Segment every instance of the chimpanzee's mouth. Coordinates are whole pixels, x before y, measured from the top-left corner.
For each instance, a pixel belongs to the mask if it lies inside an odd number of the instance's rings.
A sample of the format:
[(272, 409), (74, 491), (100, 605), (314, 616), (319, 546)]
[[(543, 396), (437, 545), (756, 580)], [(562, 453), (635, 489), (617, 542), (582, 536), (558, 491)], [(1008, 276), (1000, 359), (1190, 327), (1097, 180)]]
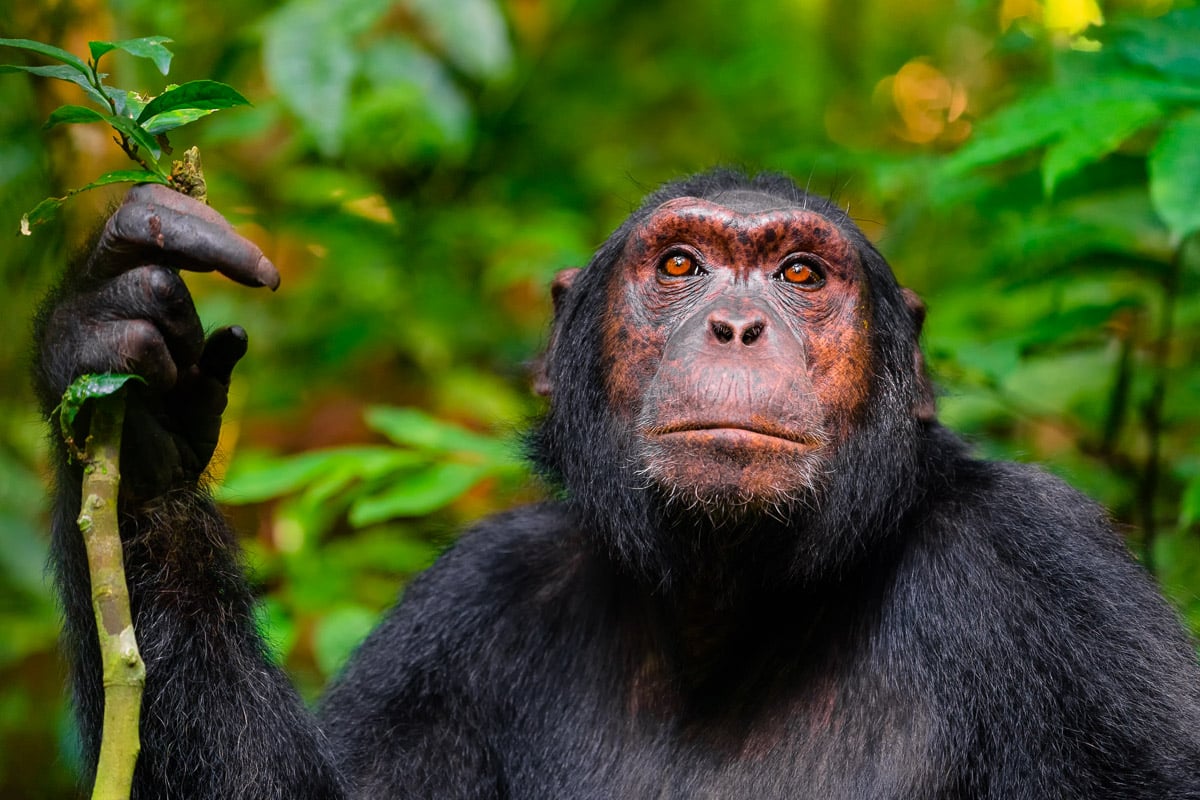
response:
[(682, 434), (709, 436), (715, 439), (747, 439), (755, 437), (764, 437), (806, 447), (815, 447), (821, 443), (819, 438), (805, 431), (793, 430), (774, 423), (756, 421), (752, 423), (728, 421), (679, 421), (651, 427), (646, 430), (647, 434), (653, 436), (666, 436)]

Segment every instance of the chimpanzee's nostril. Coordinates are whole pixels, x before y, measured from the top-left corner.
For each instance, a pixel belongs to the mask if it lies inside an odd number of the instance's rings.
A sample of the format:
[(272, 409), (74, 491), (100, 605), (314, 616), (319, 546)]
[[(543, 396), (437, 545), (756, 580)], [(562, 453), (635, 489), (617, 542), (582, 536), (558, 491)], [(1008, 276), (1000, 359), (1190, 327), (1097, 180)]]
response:
[(733, 340), (734, 336), (734, 329), (728, 324), (721, 321), (713, 320), (710, 324), (711, 331), (719, 343), (723, 344), (727, 344)]
[(760, 336), (764, 327), (762, 323), (754, 323), (747, 328), (743, 333), (741, 339), (743, 345), (748, 346), (753, 344)]

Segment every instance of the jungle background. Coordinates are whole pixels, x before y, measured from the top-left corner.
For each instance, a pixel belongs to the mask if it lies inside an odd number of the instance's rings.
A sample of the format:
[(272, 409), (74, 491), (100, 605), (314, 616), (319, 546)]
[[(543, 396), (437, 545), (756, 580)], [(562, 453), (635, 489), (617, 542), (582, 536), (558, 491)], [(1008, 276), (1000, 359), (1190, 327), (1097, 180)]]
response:
[[(279, 293), (246, 290), (210, 274), (187, 277), (207, 324), (245, 324), (252, 352), (239, 368), (215, 474), (262, 593), (262, 628), (307, 697), (314, 697), (362, 635), (462, 526), (493, 510), (536, 497), (517, 454), (518, 433), (540, 406), (528, 388), (528, 365), (545, 342), (552, 274), (579, 264), (657, 183), (716, 164), (785, 171), (846, 207), (930, 308), (924, 340), (943, 419), (988, 456), (1040, 462), (1105, 504), (1194, 631), (1200, 628), (1200, 247), (1200, 14), (1191, 4), (1159, 0), (898, 0), (663, 0), (208, 0), (47, 0), (36, 4), (2, 0), (0, 37), (38, 39), (86, 56), (88, 41), (167, 35), (175, 57), (169, 78), (124, 53), (106, 57), (113, 83), (157, 95), (167, 82), (206, 78), (229, 82), (254, 102), (190, 125), (175, 146), (201, 145), (213, 204), (265, 249), (284, 275)], [(35, 203), (126, 165), (101, 126), (40, 127), (55, 106), (83, 101), (75, 86), (12, 71), (0, 76), (0, 649), (0, 797), (71, 797), (76, 765), (46, 563), (45, 431), (28, 389), (29, 321), (39, 298), (122, 190), (89, 192), (72, 201), (60, 217), (22, 237), (17, 222)], [(0, 64), (47, 64), (20, 50), (0, 48)]]

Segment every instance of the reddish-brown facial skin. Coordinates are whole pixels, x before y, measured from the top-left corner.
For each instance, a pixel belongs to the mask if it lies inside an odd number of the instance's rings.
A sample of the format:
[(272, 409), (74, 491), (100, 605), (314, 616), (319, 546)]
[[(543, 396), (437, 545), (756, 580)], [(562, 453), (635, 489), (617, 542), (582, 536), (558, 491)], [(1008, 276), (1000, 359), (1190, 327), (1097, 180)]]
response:
[(870, 371), (867, 290), (857, 250), (828, 219), (801, 208), (778, 208), (778, 199), (741, 193), (716, 202), (684, 197), (664, 203), (630, 237), (611, 287), (604, 346), (612, 407), (626, 412), (636, 435), (635, 456), (646, 478), (686, 502), (766, 506), (798, 498), (819, 485), (824, 464), (847, 434), (867, 394)]

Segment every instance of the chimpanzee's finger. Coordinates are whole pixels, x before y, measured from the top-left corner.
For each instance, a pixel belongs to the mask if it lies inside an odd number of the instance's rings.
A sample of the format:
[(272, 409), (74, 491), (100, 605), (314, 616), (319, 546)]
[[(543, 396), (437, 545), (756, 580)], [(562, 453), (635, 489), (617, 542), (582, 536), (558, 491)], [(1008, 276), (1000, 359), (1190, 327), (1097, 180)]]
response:
[(212, 378), (225, 387), (229, 384), (232, 371), (237, 362), (246, 354), (248, 346), (248, 336), (241, 326), (233, 325), (216, 330), (209, 337), (198, 362), (199, 371), (204, 375)]
[(244, 285), (278, 287), (279, 272), (255, 244), (237, 234), (227, 222), (209, 208), (189, 198), (168, 196), (176, 193), (165, 189), (151, 190), (138, 187), (108, 220), (95, 253), (87, 266), (93, 278), (105, 278), (117, 273), (140, 260), (193, 271), (217, 271)]
[(198, 363), (179, 379), (180, 394), (178, 400), (186, 410), (185, 418), (188, 422), (188, 436), (199, 451), (210, 453), (216, 444), (221, 425), (221, 417), (228, 403), (228, 390), (232, 369), (247, 351), (247, 335), (240, 326), (230, 326), (216, 331), (209, 337)]
[(157, 205), (173, 210), (179, 213), (194, 216), (206, 222), (232, 230), (232, 227), (224, 217), (214, 209), (206, 204), (164, 185), (155, 183), (144, 183), (133, 186), (126, 194), (122, 203), (137, 203)]
[(200, 356), (204, 346), (204, 330), (186, 285), (177, 272), (166, 267), (156, 266), (143, 266), (115, 277), (92, 295), (80, 297), (76, 312), (81, 319), (93, 318), (102, 321), (147, 319), (158, 328), (171, 355), (181, 366), (195, 363)]
[(178, 370), (161, 332), (152, 322), (143, 319), (109, 321), (92, 327), (73, 349), (74, 362), (70, 373), (76, 375), (90, 373), (117, 372), (134, 374), (144, 379), (151, 387), (161, 390), (169, 389), (177, 382)]

